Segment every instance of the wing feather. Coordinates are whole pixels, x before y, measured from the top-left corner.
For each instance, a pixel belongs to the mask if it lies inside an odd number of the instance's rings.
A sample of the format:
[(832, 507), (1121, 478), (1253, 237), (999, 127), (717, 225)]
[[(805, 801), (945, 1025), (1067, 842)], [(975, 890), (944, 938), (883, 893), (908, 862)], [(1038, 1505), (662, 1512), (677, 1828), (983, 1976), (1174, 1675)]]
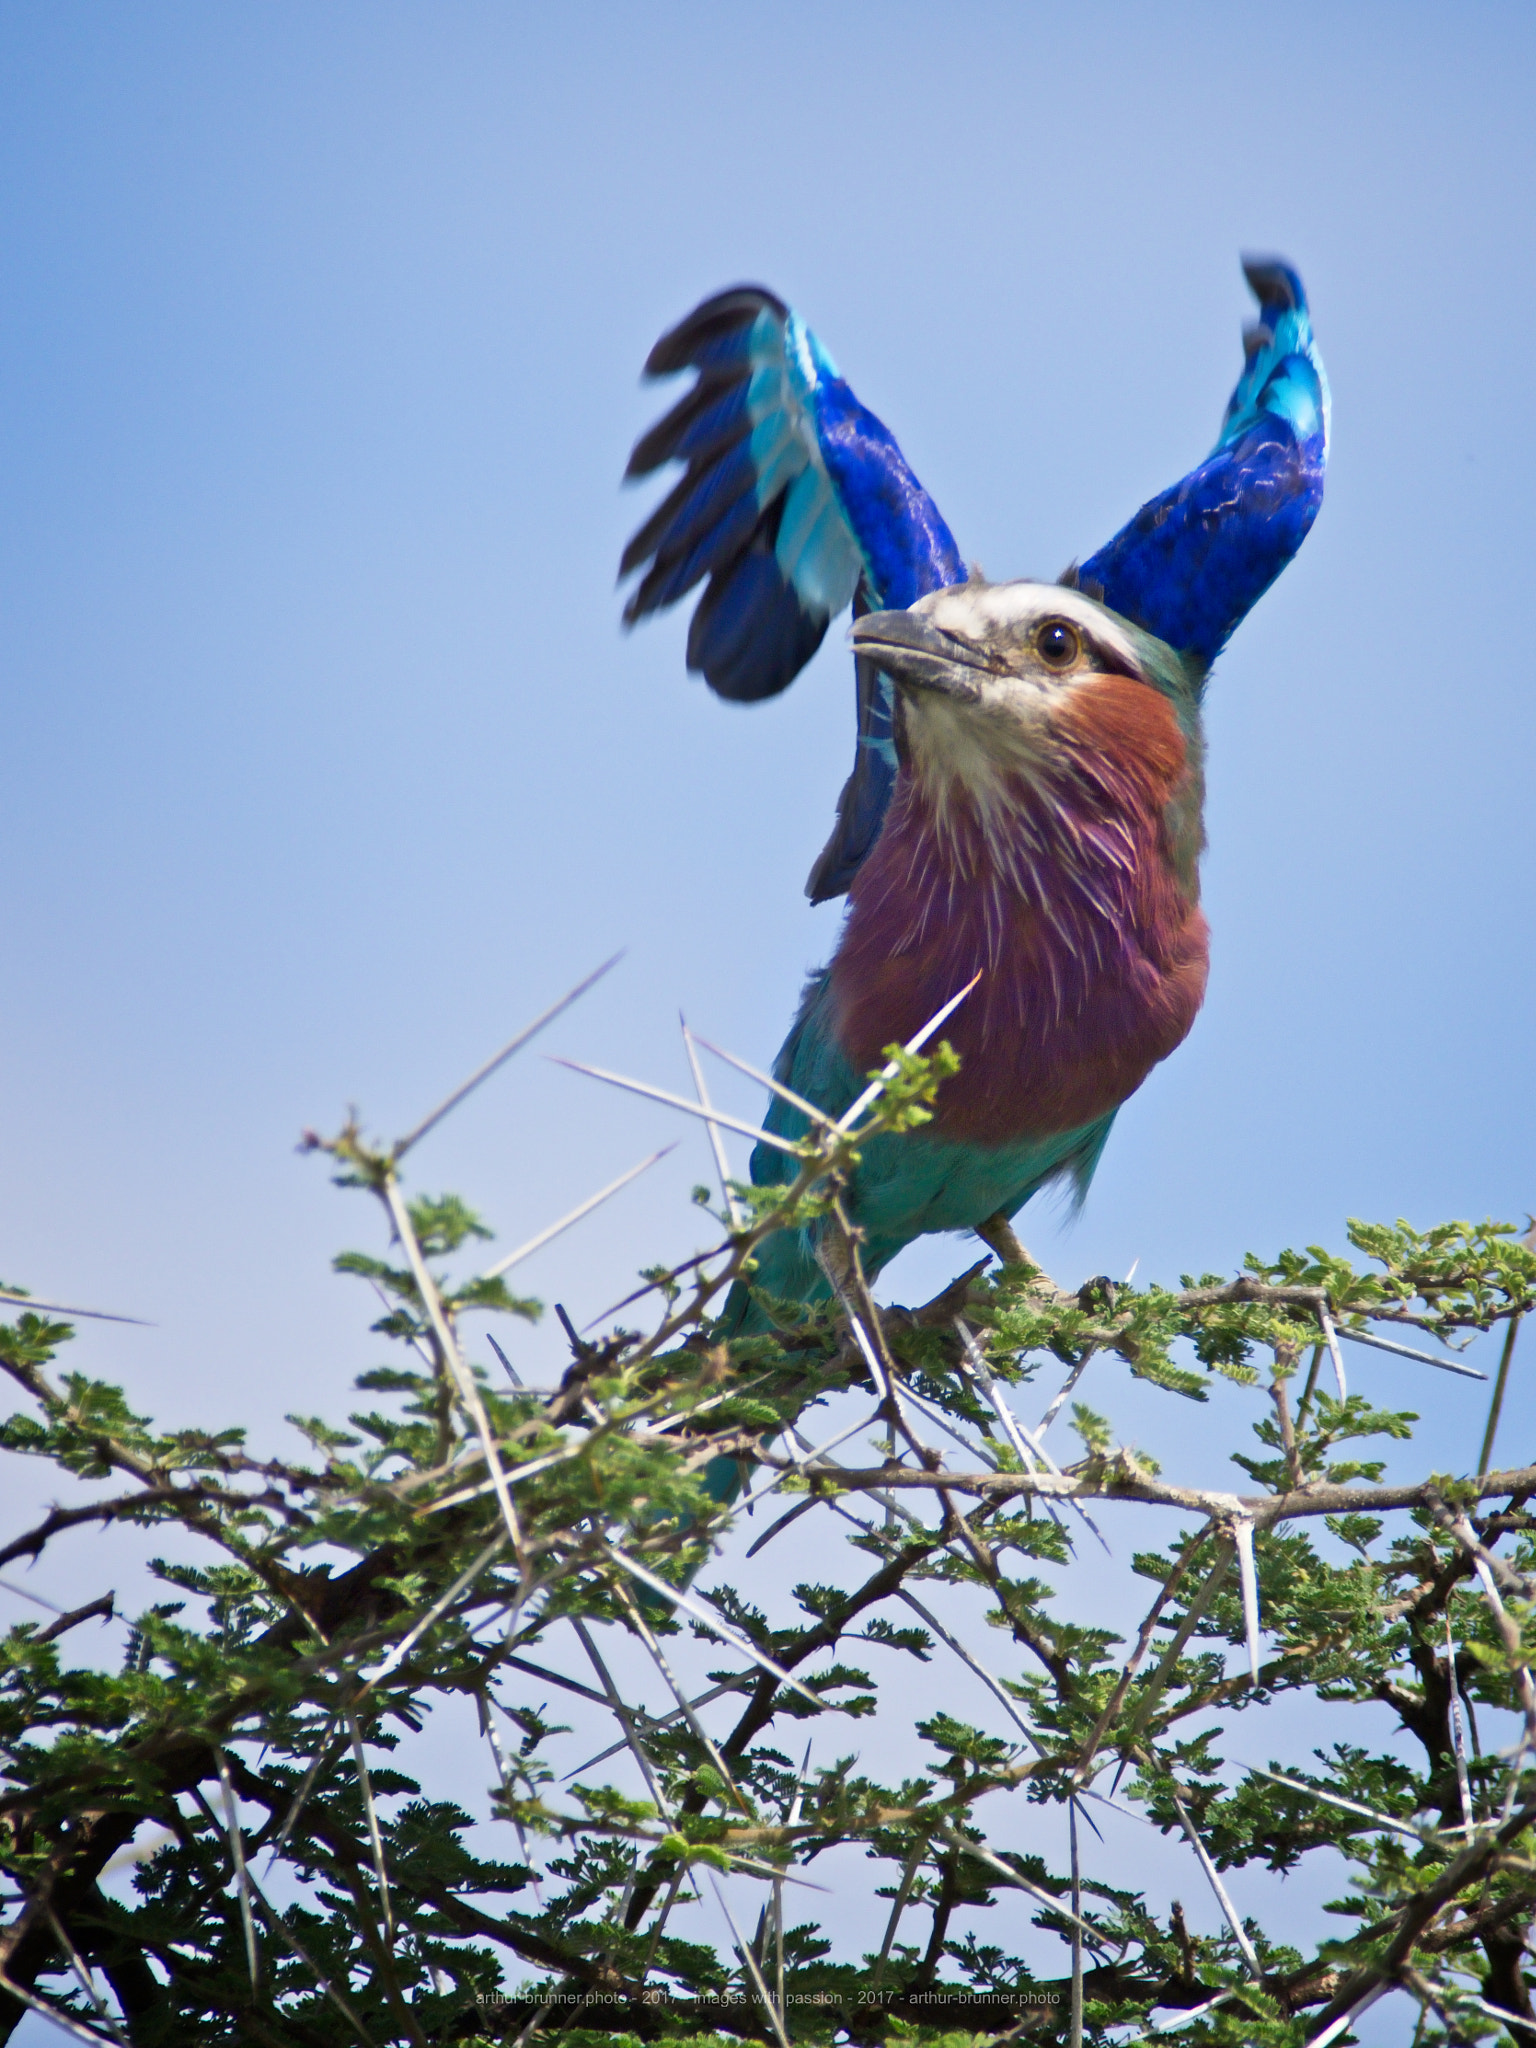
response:
[(1297, 272), (1280, 260), (1249, 258), (1243, 266), (1262, 317), (1244, 332), (1245, 361), (1213, 453), (1178, 484), (1146, 503), (1117, 535), (1075, 572), (1074, 581), (1111, 608), (1207, 666), (1299, 549), (1322, 504), (1328, 450), (1330, 402), (1325, 370), (1313, 336), (1305, 293)]

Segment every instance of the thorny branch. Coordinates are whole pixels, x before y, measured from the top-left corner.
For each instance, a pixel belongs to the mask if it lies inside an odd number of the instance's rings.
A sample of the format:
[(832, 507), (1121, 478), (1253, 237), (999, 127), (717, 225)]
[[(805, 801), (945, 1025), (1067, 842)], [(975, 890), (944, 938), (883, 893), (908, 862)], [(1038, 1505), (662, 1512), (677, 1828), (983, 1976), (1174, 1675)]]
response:
[[(568, 1987), (585, 2027), (880, 2039), (893, 2017), (934, 2038), (945, 2027), (1098, 2041), (1177, 2009), (1190, 2042), (1311, 2040), (1388, 1983), (1406, 1987), (1440, 2028), (1465, 2011), (1531, 2017), (1520, 1944), (1536, 1912), (1536, 1807), (1520, 1797), (1536, 1734), (1527, 1627), (1536, 1574), (1536, 1466), (1399, 1480), (1362, 1443), (1408, 1436), (1412, 1418), (1288, 1383), (1329, 1340), (1403, 1322), (1445, 1345), (1520, 1319), (1536, 1300), (1536, 1256), (1502, 1227), (1351, 1228), (1364, 1270), (1318, 1250), (1173, 1289), (1054, 1285), (996, 1218), (997, 1272), (974, 1265), (924, 1309), (879, 1307), (841, 1194), (870, 1135), (922, 1122), (945, 1064), (902, 1051), (849, 1127), (817, 1125), (776, 1189), (731, 1189), (715, 1248), (644, 1281), (658, 1312), (648, 1332), (601, 1320), (551, 1393), (510, 1388), (468, 1363), (467, 1316), (534, 1313), (492, 1272), (455, 1284), (442, 1265), (484, 1230), (454, 1198), (408, 1203), (398, 1180), (402, 1148), (372, 1149), (354, 1125), (316, 1147), (383, 1203), (403, 1264), (352, 1253), (408, 1362), (363, 1376), (373, 1406), (337, 1426), (305, 1420), (311, 1463), (252, 1460), (236, 1431), (160, 1434), (101, 1383), (49, 1371), (69, 1327), (25, 1310), (0, 1338), (0, 1362), (31, 1406), (5, 1426), (4, 1449), (50, 1460), (69, 1483), (117, 1491), (60, 1502), (0, 1553), (37, 1559), (87, 1525), (172, 1524), (207, 1546), (208, 1563), (156, 1567), (178, 1598), (140, 1616), (121, 1672), (60, 1664), (63, 1638), (113, 1599), (11, 1630), (0, 1696), (0, 2038), (39, 2003), (76, 2031), (111, 2026), (129, 2040), (424, 2041), (559, 2028)], [(1079, 1406), (1080, 1459), (1043, 1440), (1091, 1357), (1191, 1399), (1222, 1379), (1261, 1398), (1244, 1492), (1172, 1481)], [(1230, 1929), (1208, 1939), (1114, 1883), (1085, 1836), (1071, 1865), (1007, 1849), (1007, 1793), (1069, 1811), (1110, 1772), (1218, 1890)], [(682, 1586), (740, 1515), (700, 1486), (720, 1458), (735, 1457), (863, 1554), (852, 1583), (687, 1593), (673, 1614), (656, 1586)], [(1119, 1538), (1172, 1510), (1165, 1546), (1134, 1558), (1156, 1589), (1128, 1641), (1062, 1607), (1034, 1567), (1071, 1568), (1070, 1525), (1034, 1511), (1064, 1501), (1130, 1508)], [(1302, 1693), (1389, 1705), (1423, 1762), (1348, 1747), (1267, 1772), (1224, 1761), (1209, 1720)], [(477, 1700), (509, 1861), (471, 1851), (457, 1809), (421, 1797), (394, 1759), (436, 1699)], [(1242, 1870), (1257, 1858), (1283, 1870), (1324, 1846), (1349, 1858), (1359, 1932), (1301, 1959), (1242, 1915)], [(858, 1843), (889, 1873), (892, 1906), (879, 1957), (840, 1962), (809, 1929), (785, 1929), (779, 1901), (838, 1845)], [(768, 1303), (770, 1334), (731, 1338), (714, 1318), (770, 1229), (818, 1229), (834, 1296), (825, 1306)], [(928, 1766), (887, 1786), (836, 1754), (842, 1726), (894, 1691), (855, 1660), (915, 1659)], [(767, 1893), (758, 1942), (715, 1953), (677, 1919), (699, 1863)], [(631, 1786), (562, 1781), (549, 1687), (584, 1714), (615, 1716)], [(806, 1409), (835, 1398), (886, 1451), (874, 1465), (805, 1450)], [(1067, 1380), (1033, 1429), (1014, 1408), (1047, 1361)], [(161, 1833), (129, 1899), (108, 1876), (143, 1828)], [(821, 1765), (785, 1765), (786, 1723), (807, 1718)], [(1465, 1694), (1486, 1736), (1458, 1761), (1450, 1716)], [(1251, 1601), (1230, 1568), (1245, 1529), (1255, 1540)], [(285, 1867), (281, 1908), (254, 1875), (263, 1854)], [(969, 1636), (978, 1611), (1000, 1626), (1001, 1655)], [(1256, 1683), (1242, 1645), (1261, 1626), (1270, 1644)], [(613, 1677), (624, 1641), (652, 1680)], [(503, 1959), (534, 1981), (504, 1993)]]

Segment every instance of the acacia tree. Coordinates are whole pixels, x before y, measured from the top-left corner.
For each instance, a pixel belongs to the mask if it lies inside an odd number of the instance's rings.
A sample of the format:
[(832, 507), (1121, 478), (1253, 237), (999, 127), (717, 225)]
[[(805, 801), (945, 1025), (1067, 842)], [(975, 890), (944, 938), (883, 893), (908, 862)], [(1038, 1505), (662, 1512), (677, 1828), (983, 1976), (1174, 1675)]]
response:
[[(954, 1058), (943, 1045), (930, 1060), (898, 1048), (852, 1125), (815, 1128), (790, 1187), (729, 1190), (705, 1255), (649, 1274), (596, 1342), (576, 1336), (558, 1389), (526, 1389), (466, 1359), (467, 1314), (536, 1315), (497, 1275), (449, 1276), (487, 1230), (459, 1199), (406, 1197), (400, 1146), (372, 1146), (356, 1126), (308, 1143), (384, 1209), (389, 1249), (336, 1260), (385, 1299), (375, 1330), (398, 1348), (343, 1422), (296, 1418), (310, 1449), (300, 1462), (250, 1457), (239, 1425), (164, 1433), (116, 1389), (55, 1363), (73, 1327), (14, 1294), (0, 1362), (27, 1402), (0, 1433), (7, 1454), (44, 1460), (88, 1489), (0, 1543), (0, 1566), (38, 1557), (85, 1528), (170, 1527), (206, 1555), (155, 1566), (172, 1597), (135, 1616), (122, 1669), (68, 1660), (112, 1595), (8, 1634), (0, 1693), (0, 2040), (32, 2011), (81, 2039), (157, 2044), (676, 2040), (1129, 2042), (1177, 2028), (1188, 2043), (1341, 2044), (1377, 1997), (1405, 1989), (1425, 2043), (1536, 2038), (1522, 1957), (1536, 1906), (1536, 1696), (1529, 1663), (1536, 1466), (1487, 1470), (1517, 1325), (1536, 1299), (1536, 1255), (1508, 1224), (1348, 1228), (1359, 1265), (1314, 1249), (1163, 1287), (1057, 1287), (1000, 1228), (995, 1251), (918, 1310), (875, 1305), (839, 1197), (866, 1139), (921, 1123)], [(1415, 1419), (1346, 1393), (1340, 1341), (1385, 1343), (1457, 1368), (1450, 1340), (1502, 1326), (1505, 1340), (1479, 1473), (1389, 1484), (1364, 1444), (1409, 1437)], [(1204, 1399), (1213, 1375), (1252, 1390), (1247, 1492), (1172, 1484), (1074, 1395), (1089, 1359), (1111, 1360), (1176, 1401)], [(839, 1250), (840, 1296), (824, 1307), (776, 1304), (776, 1334), (724, 1341), (718, 1309), (767, 1229), (816, 1220)], [(1220, 1909), (1219, 1937), (1194, 1936), (1179, 1905), (1109, 1883), (1078, 1830), (1110, 1798), (1177, 1838)], [(1328, 1850), (1349, 1869), (1338, 1935), (1305, 1953), (1237, 1910), (1222, 1874), (1257, 1861), (1282, 1872)], [(1122, 1640), (1074, 1603), (1073, 1543), (1111, 1503), (1136, 1503), (1161, 1540), (1133, 1560), (1150, 1593), (1138, 1629)], [(852, 1722), (898, 1714), (911, 1659), (964, 1665), (986, 1725), (939, 1711), (916, 1722), (928, 1766), (885, 1784), (855, 1767)], [(425, 1714), (449, 1695), (472, 1701), (485, 1746), (487, 1800), (473, 1816), (418, 1779)], [(836, 1916), (797, 1917), (830, 1850), (859, 1843), (887, 1917), (878, 1950), (852, 1954)], [(1297, 1755), (1295, 1696), (1389, 1709), (1398, 1736)], [(835, 1584), (777, 1584), (772, 1539), (808, 1515), (847, 1551)], [(557, 1697), (611, 1714), (617, 1762), (561, 1783)], [(699, 1561), (749, 1503), (760, 1518), (749, 1590), (690, 1588)], [(1067, 1812), (1061, 1863), (1004, 1846), (1020, 1801)], [(603, 1647), (618, 1630), (641, 1645), (656, 1674), (647, 1705), (622, 1697)], [(1224, 1762), (1227, 1731), (1256, 1713), (1279, 1760), (1263, 1771)], [(953, 1588), (978, 1589), (997, 1628), (985, 1660), (958, 1629)], [(744, 1462), (749, 1500), (722, 1510), (699, 1477), (722, 1454)], [(691, 1698), (675, 1672), (680, 1640), (712, 1654), (709, 1687)], [(731, 1939), (711, 1946), (685, 1909), (717, 1892)], [(1067, 1402), (1083, 1454), (1058, 1463), (1045, 1432)], [(131, 1888), (109, 1874), (135, 1844)]]

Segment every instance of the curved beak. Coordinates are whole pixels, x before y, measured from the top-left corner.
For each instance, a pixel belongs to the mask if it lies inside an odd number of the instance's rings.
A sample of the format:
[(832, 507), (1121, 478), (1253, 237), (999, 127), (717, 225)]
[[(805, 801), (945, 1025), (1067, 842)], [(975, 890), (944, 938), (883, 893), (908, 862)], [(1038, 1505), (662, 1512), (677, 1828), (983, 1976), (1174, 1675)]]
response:
[(961, 702), (978, 702), (981, 695), (978, 675), (996, 672), (982, 647), (943, 630), (925, 616), (907, 609), (868, 613), (854, 622), (851, 636), (855, 654), (872, 660), (897, 683), (910, 688), (939, 692)]

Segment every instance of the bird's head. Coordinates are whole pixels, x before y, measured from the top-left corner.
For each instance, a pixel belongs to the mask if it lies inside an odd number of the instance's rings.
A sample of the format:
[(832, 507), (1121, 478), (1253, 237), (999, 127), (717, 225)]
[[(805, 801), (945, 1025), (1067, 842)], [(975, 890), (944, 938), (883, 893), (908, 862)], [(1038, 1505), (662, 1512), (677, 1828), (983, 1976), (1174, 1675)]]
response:
[(976, 578), (931, 594), (907, 610), (869, 613), (855, 621), (852, 638), (857, 653), (875, 662), (902, 692), (904, 744), (913, 770), (923, 782), (966, 786), (981, 801), (1006, 778), (1048, 776), (1069, 746), (1075, 754), (1099, 744), (1135, 744), (1134, 731), (1161, 732), (1187, 747), (1197, 740), (1196, 674), (1173, 651), (1080, 591), (1062, 585), (1025, 581), (990, 584)]

